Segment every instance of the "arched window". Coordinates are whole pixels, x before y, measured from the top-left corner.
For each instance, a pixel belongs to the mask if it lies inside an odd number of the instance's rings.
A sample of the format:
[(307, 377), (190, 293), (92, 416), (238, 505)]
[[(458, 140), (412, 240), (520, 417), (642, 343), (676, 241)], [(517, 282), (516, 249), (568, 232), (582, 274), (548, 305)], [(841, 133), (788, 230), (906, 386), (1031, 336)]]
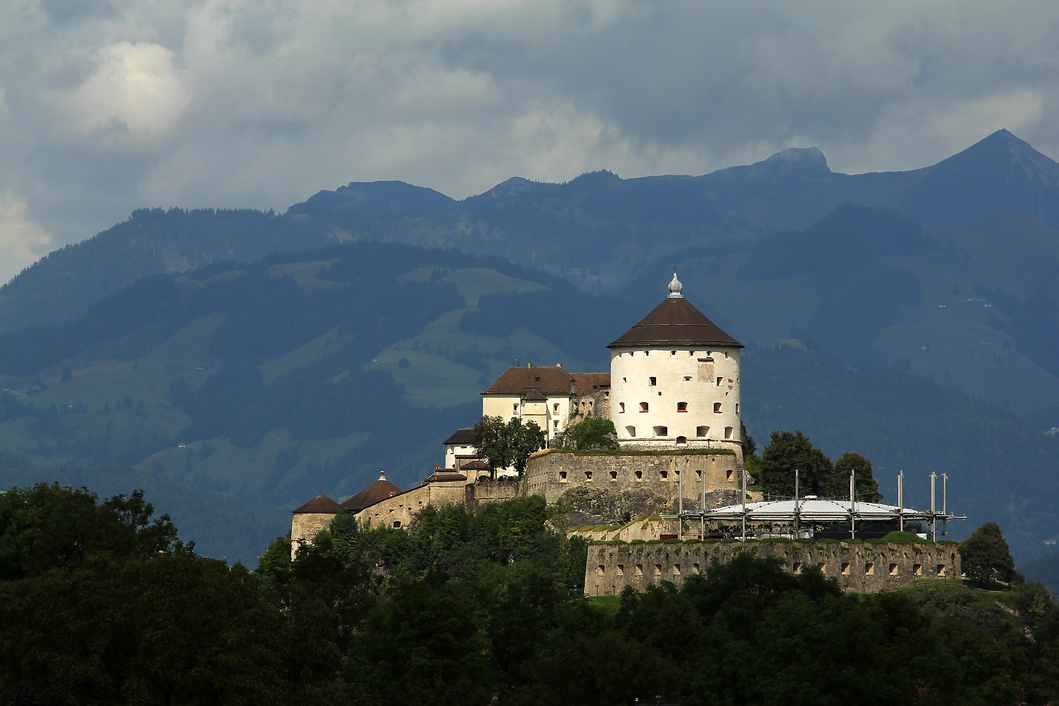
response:
[(636, 438), (636, 426), (626, 426), (625, 429), (627, 433), (629, 438)]
[(679, 446), (686, 446), (687, 444), (687, 438), (684, 436), (680, 436), (676, 437), (676, 445)]
[(731, 439), (732, 437), (733, 431), (733, 427), (727, 426), (724, 430), (724, 438), (727, 439)]
[(687, 413), (687, 406), (688, 406), (687, 402), (677, 402), (677, 413)]
[(696, 436), (699, 438), (705, 438), (708, 436), (710, 427), (708, 426), (696, 426)]
[(668, 437), (668, 428), (665, 426), (656, 426), (653, 428), (654, 436), (657, 437)]

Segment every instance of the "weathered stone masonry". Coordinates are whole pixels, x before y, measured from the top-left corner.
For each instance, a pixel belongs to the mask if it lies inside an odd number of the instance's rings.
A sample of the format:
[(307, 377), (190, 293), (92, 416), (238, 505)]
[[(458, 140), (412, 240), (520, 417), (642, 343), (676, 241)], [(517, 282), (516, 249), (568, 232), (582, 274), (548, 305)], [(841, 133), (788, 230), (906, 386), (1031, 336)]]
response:
[(523, 480), (524, 493), (542, 495), (549, 504), (557, 502), (570, 488), (581, 486), (615, 493), (648, 491), (652, 494), (665, 499), (668, 505), (675, 505), (679, 494), (679, 474), (683, 474), (685, 503), (688, 509), (698, 508), (702, 474), (706, 474), (706, 492), (721, 490), (738, 491), (740, 484), (737, 455), (729, 450), (697, 450), (681, 453), (631, 454), (601, 452), (597, 454), (546, 449), (531, 456)]
[(835, 578), (844, 591), (877, 592), (905, 585), (918, 578), (960, 577), (961, 573), (960, 559), (956, 543), (920, 544), (881, 544), (854, 542), (748, 541), (745, 545), (737, 541), (703, 542), (674, 542), (643, 544), (595, 544), (589, 546), (585, 582), (585, 595), (619, 595), (627, 585), (639, 590), (668, 581), (680, 586), (687, 576), (705, 571), (714, 560), (725, 564), (744, 551), (762, 557), (778, 557), (789, 572), (799, 573), (806, 567), (819, 567), (826, 577)]

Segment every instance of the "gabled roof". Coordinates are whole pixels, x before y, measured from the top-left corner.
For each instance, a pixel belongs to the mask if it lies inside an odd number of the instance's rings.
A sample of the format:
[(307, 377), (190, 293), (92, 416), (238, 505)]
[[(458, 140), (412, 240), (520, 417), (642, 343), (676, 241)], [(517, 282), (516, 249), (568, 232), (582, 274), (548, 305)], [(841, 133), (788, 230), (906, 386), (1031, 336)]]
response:
[(343, 502), (340, 507), (347, 512), (358, 512), (388, 498), (401, 494), (401, 490), (385, 478), (384, 472), (380, 472), (379, 479), (352, 497)]
[(608, 346), (608, 348), (628, 347), (709, 346), (743, 347), (744, 346), (722, 330), (699, 311), (682, 296), (671, 295), (631, 329)]
[(293, 511), (292, 514), (338, 514), (342, 512), (342, 507), (333, 500), (324, 494), (320, 494), (311, 500)]
[(576, 391), (579, 396), (592, 393), (604, 389), (609, 389), (611, 384), (611, 377), (609, 372), (591, 372), (587, 373), (571, 373), (571, 377), (575, 380)]
[(542, 393), (539, 389), (534, 388), (525, 393), (523, 399), (527, 401), (547, 401), (547, 396)]
[(424, 484), (440, 482), (446, 482), (467, 481), (467, 476), (452, 469), (438, 469), (424, 480)]
[(453, 445), (466, 446), (473, 445), (473, 428), (460, 428), (442, 443), (445, 445)]
[(572, 395), (574, 384), (572, 376), (559, 366), (549, 367), (528, 367), (510, 367), (491, 385), (482, 392), (483, 395), (497, 394), (514, 395), (523, 395), (535, 389), (547, 396)]

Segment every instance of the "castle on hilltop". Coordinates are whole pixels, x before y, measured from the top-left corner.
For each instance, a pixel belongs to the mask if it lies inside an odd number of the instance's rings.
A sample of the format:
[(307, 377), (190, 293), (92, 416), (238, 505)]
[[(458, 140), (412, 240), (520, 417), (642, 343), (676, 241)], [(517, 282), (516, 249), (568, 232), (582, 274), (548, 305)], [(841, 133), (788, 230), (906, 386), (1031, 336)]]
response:
[[(740, 352), (743, 346), (706, 317), (683, 296), (683, 286), (674, 272), (667, 297), (641, 321), (607, 346), (610, 350), (610, 372), (570, 373), (562, 365), (510, 367), (482, 392), (482, 414), (534, 422), (545, 432), (550, 448), (532, 455), (521, 482), (505, 473), (493, 481), (472, 443), (470, 429), (459, 429), (445, 441), (444, 465), (439, 464), (420, 486), (401, 493), (385, 476), (340, 505), (322, 494), (293, 512), (292, 539), (295, 545), (309, 541), (340, 512), (353, 513), (364, 526), (404, 527), (423, 506), (460, 502), (473, 511), (485, 504), (528, 493), (539, 494), (552, 503), (564, 496), (577, 496), (582, 514), (592, 519), (671, 510), (678, 504), (678, 478), (686, 470), (688, 502), (704, 493), (720, 502), (738, 491), (742, 461), (743, 428), (740, 419)], [(609, 418), (614, 424), (620, 449), (617, 453), (580, 453), (554, 447), (567, 429), (585, 418)]]
[[(361, 527), (407, 527), (424, 507), (458, 504), (475, 513), (487, 505), (522, 495), (538, 495), (565, 511), (550, 520), (558, 529), (590, 539), (584, 589), (588, 595), (618, 595), (626, 586), (641, 589), (664, 580), (679, 584), (714, 561), (726, 561), (743, 551), (777, 557), (794, 574), (811, 565), (837, 580), (844, 590), (874, 591), (890, 589), (921, 577), (960, 576), (960, 560), (954, 546), (933, 542), (926, 546), (862, 542), (865, 524), (882, 533), (927, 521), (936, 540), (937, 525), (959, 517), (935, 508), (933, 480), (930, 511), (857, 501), (851, 475), (849, 500), (805, 498), (764, 503), (752, 487), (743, 462), (744, 429), (740, 416), (740, 356), (743, 346), (685, 300), (675, 271), (666, 298), (638, 323), (610, 344), (610, 372), (572, 373), (561, 367), (510, 367), (482, 392), (482, 415), (535, 422), (546, 435), (548, 447), (531, 454), (521, 479), (509, 472), (492, 479), (472, 439), (472, 429), (459, 429), (444, 442), (445, 457), (418, 487), (402, 492), (384, 476), (340, 505), (322, 494), (292, 512), (292, 555), (343, 512), (353, 514)], [(587, 451), (563, 448), (564, 431), (587, 418), (611, 419), (616, 430), (617, 450)], [(849, 533), (850, 542), (834, 544), (796, 541), (814, 538), (816, 528)], [(774, 539), (782, 542), (747, 542), (748, 538)]]

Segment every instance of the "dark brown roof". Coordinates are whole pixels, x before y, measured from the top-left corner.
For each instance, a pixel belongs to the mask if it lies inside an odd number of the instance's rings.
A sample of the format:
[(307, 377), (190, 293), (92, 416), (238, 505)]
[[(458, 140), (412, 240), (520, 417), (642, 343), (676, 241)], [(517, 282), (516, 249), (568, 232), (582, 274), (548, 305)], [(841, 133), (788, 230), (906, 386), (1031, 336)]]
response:
[(573, 378), (561, 367), (510, 367), (493, 383), (480, 394), (525, 394), (535, 389), (544, 394), (551, 396), (572, 394)]
[(740, 347), (744, 346), (727, 334), (695, 308), (691, 303), (681, 296), (672, 296), (667, 298), (642, 320), (622, 336), (610, 344), (607, 348), (624, 347), (675, 346), (706, 346), (710, 345)]
[(442, 443), (445, 445), (459, 445), (464, 446), (473, 445), (473, 428), (460, 428)]
[(609, 372), (592, 372), (588, 373), (572, 373), (571, 375), (575, 382), (576, 390), (578, 395), (583, 395), (598, 391), (602, 389), (609, 389), (611, 384)]
[(338, 514), (342, 512), (342, 507), (333, 500), (324, 494), (319, 494), (313, 499), (293, 511), (292, 514)]
[(348, 512), (358, 512), (388, 498), (401, 494), (401, 490), (385, 478), (385, 474), (381, 471), (379, 479), (358, 493), (341, 504), (341, 508)]
[(547, 400), (547, 396), (542, 393), (539, 389), (534, 388), (525, 393), (522, 399), (529, 401), (534, 401)]
[(479, 471), (488, 470), (488, 465), (480, 460), (474, 460), (467, 463), (460, 465), (460, 470), (464, 470)]
[(435, 470), (432, 474), (425, 479), (424, 483), (441, 482), (466, 481), (467, 477), (463, 474), (459, 473), (452, 469)]

